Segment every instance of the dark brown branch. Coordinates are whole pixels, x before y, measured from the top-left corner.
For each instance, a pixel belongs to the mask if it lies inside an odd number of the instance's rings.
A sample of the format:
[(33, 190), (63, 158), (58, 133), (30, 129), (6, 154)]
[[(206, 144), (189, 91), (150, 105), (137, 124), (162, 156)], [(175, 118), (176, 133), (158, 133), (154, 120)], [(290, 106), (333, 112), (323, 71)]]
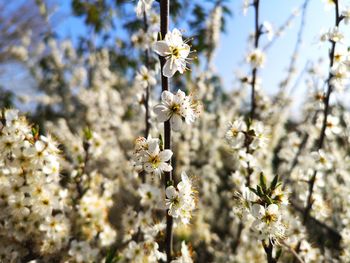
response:
[[(325, 137), (325, 133), (327, 126), (327, 121), (329, 113), (329, 108), (330, 96), (332, 92), (333, 88), (331, 82), (332, 78), (334, 77), (331, 71), (330, 72), (327, 81), (327, 86), (328, 86), (326, 95), (324, 99), (324, 116), (320, 136), (318, 141), (317, 150), (319, 150), (323, 148)], [(313, 200), (312, 196), (317, 175), (317, 171), (315, 171), (309, 183), (309, 191), (307, 201), (307, 203), (303, 217), (304, 224), (306, 223), (309, 217), (309, 214), (312, 208), (313, 204)], [(339, 14), (339, 5), (338, 0), (335, 0), (335, 26), (338, 27), (342, 19), (342, 18)], [(336, 43), (335, 41), (331, 40), (332, 47), (329, 55), (330, 57), (330, 63), (329, 67), (332, 68), (334, 63), (334, 55), (335, 51)]]
[[(173, 227), (173, 218), (169, 215), (167, 209), (166, 214), (166, 232), (165, 243), (167, 259), (167, 262), (171, 262), (172, 258), (173, 234), (172, 225)], [(160, 23), (161, 35), (163, 39), (167, 33), (169, 29), (169, 0), (160, 0)], [(171, 128), (170, 119), (164, 123), (164, 149), (171, 149)], [(162, 72), (161, 79), (162, 91), (169, 91), (169, 82), (168, 78), (163, 75)], [(172, 183), (172, 172), (164, 172), (165, 178), (164, 185), (165, 183), (165, 188)], [(165, 63), (165, 58), (160, 56), (161, 69), (163, 70)], [(169, 162), (171, 165), (171, 160)]]
[[(255, 15), (255, 30), (254, 43), (254, 47), (257, 49), (259, 46), (259, 41), (261, 34), (261, 30), (259, 22), (259, 6), (260, 0), (254, 0), (253, 7), (254, 5)], [(255, 114), (256, 103), (255, 94), (257, 73), (257, 69), (255, 66), (252, 71), (252, 80), (251, 85), (252, 89), (251, 96), (251, 105), (250, 118), (254, 120)]]

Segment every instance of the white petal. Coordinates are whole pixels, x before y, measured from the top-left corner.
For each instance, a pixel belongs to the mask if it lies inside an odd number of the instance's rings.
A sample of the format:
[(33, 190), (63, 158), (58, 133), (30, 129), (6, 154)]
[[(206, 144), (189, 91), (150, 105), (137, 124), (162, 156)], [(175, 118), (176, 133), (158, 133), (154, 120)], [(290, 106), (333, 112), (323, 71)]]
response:
[(174, 99), (174, 95), (170, 92), (166, 90), (162, 92), (161, 97), (162, 101), (166, 103), (167, 104), (171, 105), (172, 104)]
[(164, 122), (168, 120), (170, 118), (171, 114), (167, 107), (161, 104), (159, 104), (154, 107), (154, 111), (157, 116), (156, 117), (158, 122)]
[(172, 199), (178, 195), (177, 191), (174, 186), (170, 186), (166, 188), (166, 196), (170, 199)]
[(257, 218), (259, 219), (263, 218), (262, 217), (265, 213), (265, 208), (262, 206), (258, 204), (254, 204), (252, 207), (252, 215)]
[(186, 44), (184, 44), (182, 49), (181, 49), (179, 53), (182, 58), (187, 58), (190, 52), (190, 46)]
[(160, 160), (165, 162), (166, 161), (170, 160), (171, 156), (172, 158), (173, 152), (171, 150), (167, 149), (166, 149), (159, 154)]
[(269, 214), (277, 215), (278, 213), (278, 209), (279, 211), (278, 205), (274, 204), (271, 204), (267, 207), (266, 212)]
[(163, 56), (167, 56), (169, 53), (169, 47), (166, 41), (162, 40), (163, 41), (158, 41), (153, 44), (153, 49), (158, 55)]
[(159, 145), (158, 140), (151, 140), (153, 141), (149, 142), (148, 149), (149, 152), (153, 154), (158, 154), (159, 152)]
[(183, 182), (190, 183), (190, 181), (185, 171), (182, 171), (181, 176), (182, 183)]
[(170, 164), (166, 163), (161, 163), (159, 167), (160, 169), (166, 172), (168, 172), (172, 171), (172, 166)]
[(181, 116), (177, 115), (179, 114), (175, 114), (173, 115), (172, 116), (170, 120), (171, 124), (171, 127), (174, 132), (175, 131), (180, 131), (182, 128), (182, 120)]
[(174, 64), (172, 65), (171, 66), (171, 61), (172, 60), (168, 59), (165, 64), (163, 68), (163, 75), (168, 78), (170, 78), (174, 75), (177, 70), (177, 68)]
[(35, 144), (35, 149), (39, 152), (43, 151), (45, 147), (45, 144), (41, 141), (36, 141)]

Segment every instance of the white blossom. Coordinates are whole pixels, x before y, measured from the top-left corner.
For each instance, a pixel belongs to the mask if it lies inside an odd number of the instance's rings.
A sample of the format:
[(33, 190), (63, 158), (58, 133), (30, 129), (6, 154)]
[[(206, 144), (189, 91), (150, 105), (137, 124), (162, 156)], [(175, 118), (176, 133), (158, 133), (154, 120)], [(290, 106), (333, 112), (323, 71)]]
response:
[(159, 55), (165, 57), (166, 62), (162, 70), (163, 75), (169, 78), (173, 76), (178, 70), (182, 75), (187, 68), (186, 65), (188, 60), (188, 56), (190, 53), (190, 47), (182, 38), (182, 33), (177, 29), (173, 29), (173, 31), (169, 32), (165, 35), (164, 39), (159, 41), (155, 42), (153, 46), (153, 50)]

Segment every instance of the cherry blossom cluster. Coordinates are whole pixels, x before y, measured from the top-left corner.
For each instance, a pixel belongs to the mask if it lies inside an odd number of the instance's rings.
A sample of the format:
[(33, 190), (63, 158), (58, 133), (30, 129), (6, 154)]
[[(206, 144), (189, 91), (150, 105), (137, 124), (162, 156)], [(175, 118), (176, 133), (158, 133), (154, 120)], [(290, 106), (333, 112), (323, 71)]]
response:
[(19, 115), (19, 111), (12, 109), (1, 111), (1, 124), (0, 143), (2, 148), (0, 173), (1, 187), (1, 227), (2, 231), (1, 238), (7, 245), (6, 249), (8, 253), (2, 259), (6, 262), (14, 262), (33, 253), (45, 255), (51, 254), (61, 250), (68, 244), (69, 239), (70, 223), (65, 214), (67, 191), (59, 185), (60, 160), (60, 153), (56, 141), (50, 136), (39, 135), (39, 131), (35, 128), (30, 126), (25, 118)]

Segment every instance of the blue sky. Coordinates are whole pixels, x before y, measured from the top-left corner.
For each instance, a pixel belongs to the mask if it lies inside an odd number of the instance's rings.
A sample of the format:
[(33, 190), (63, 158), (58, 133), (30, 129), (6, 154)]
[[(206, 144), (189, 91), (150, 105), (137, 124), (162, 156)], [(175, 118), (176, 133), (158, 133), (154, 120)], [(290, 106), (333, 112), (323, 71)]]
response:
[[(243, 0), (231, 0), (229, 6), (233, 13), (227, 24), (227, 32), (221, 36), (221, 42), (217, 51), (215, 59), (216, 70), (223, 78), (223, 82), (225, 89), (230, 90), (233, 86), (234, 72), (238, 70), (244, 71), (247, 67), (242, 67), (242, 61), (247, 51), (247, 35), (253, 31), (254, 12), (251, 7), (245, 17), (241, 12)], [(272, 48), (268, 51), (265, 67), (260, 71), (260, 75), (263, 80), (263, 86), (269, 93), (273, 93), (277, 90), (278, 84), (283, 77), (293, 51), (299, 27), (301, 16), (295, 18), (290, 28), (286, 31), (284, 35), (277, 40)], [(326, 57), (327, 51), (327, 44), (321, 49), (317, 44), (317, 38), (321, 29), (329, 28), (333, 23), (333, 11), (324, 11), (324, 3), (320, 0), (311, 0), (308, 9), (307, 19), (304, 34), (304, 40), (298, 65), (302, 69), (308, 59), (315, 60), (321, 56)], [(261, 13), (260, 18), (261, 22), (268, 21), (276, 28), (280, 26), (287, 18), (293, 10), (299, 7), (303, 4), (304, 0), (261, 0)], [(65, 18), (57, 29), (61, 36), (70, 36), (75, 37), (85, 33), (82, 20), (68, 15), (70, 12), (70, 1), (62, 1), (62, 5), (59, 8), (67, 14), (67, 18)], [(266, 37), (262, 37), (262, 43), (266, 42)]]
[[(216, 71), (222, 76), (224, 88), (227, 90), (234, 88), (240, 88), (233, 85), (234, 73), (238, 71), (246, 72), (247, 68), (242, 62), (247, 51), (247, 40), (248, 34), (253, 32), (254, 12), (251, 7), (245, 17), (242, 12), (242, 6), (243, 0), (231, 0), (229, 6), (234, 15), (227, 21), (227, 32), (221, 36), (220, 44), (216, 53), (215, 62)], [(267, 54), (267, 60), (263, 69), (259, 71), (259, 76), (262, 78), (263, 88), (268, 94), (275, 93), (278, 89), (278, 84), (285, 76), (286, 69), (293, 51), (300, 23), (301, 15), (292, 21), (292, 26), (286, 31), (284, 35), (277, 40), (274, 45)], [(303, 46), (302, 46), (298, 63), (298, 68), (300, 71), (308, 60), (316, 61), (321, 56), (327, 59), (327, 55), (328, 43), (319, 48), (317, 41), (321, 29), (328, 29), (334, 22), (334, 14), (333, 10), (327, 12), (324, 8), (324, 4), (322, 0), (310, 0), (307, 15)], [(303, 4), (304, 0), (260, 0), (261, 6), (260, 18), (261, 22), (268, 21), (272, 24), (274, 28), (278, 28), (285, 21), (292, 11)], [(79, 35), (84, 35), (87, 33), (82, 19), (71, 16), (70, 1), (57, 1), (58, 4), (57, 9), (61, 17), (60, 22), (56, 29), (57, 33), (63, 38), (66, 37), (76, 40)], [(302, 81), (295, 95), (302, 96), (305, 91)], [(342, 0), (344, 6), (349, 5), (349, 0)], [(262, 44), (266, 41), (266, 37), (262, 37)], [(327, 70), (328, 60), (324, 69)], [(346, 30), (349, 37), (350, 30)], [(171, 25), (171, 28), (176, 27), (176, 25)]]

